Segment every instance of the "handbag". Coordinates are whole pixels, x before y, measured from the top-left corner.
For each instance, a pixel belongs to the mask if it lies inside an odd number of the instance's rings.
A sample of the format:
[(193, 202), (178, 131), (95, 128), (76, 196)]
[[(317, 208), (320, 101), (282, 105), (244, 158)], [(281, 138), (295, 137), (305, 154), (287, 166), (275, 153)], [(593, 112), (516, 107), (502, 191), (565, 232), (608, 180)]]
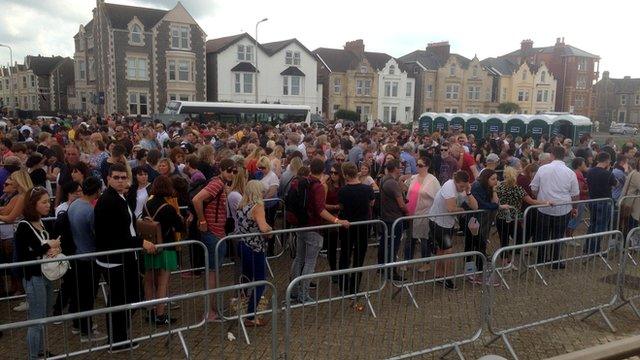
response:
[[(63, 277), (66, 273), (71, 267), (69, 261), (65, 260), (66, 256), (61, 253), (49, 258), (61, 259), (58, 261), (53, 261), (41, 264), (41, 269), (42, 273), (48, 280), (53, 281), (57, 280)], [(41, 242), (41, 244), (47, 244), (49, 240), (45, 240), (37, 230), (28, 221), (22, 220), (21, 222), (27, 224), (32, 230), (36, 236)]]
[[(163, 243), (163, 236), (161, 226), (161, 224), (154, 219), (162, 208), (169, 205), (168, 203), (164, 203), (158, 208), (152, 217), (147, 216), (137, 219), (136, 223), (139, 237), (152, 243), (158, 245)], [(147, 214), (149, 214), (146, 204), (145, 205), (144, 209)]]
[(228, 216), (226, 219), (224, 227), (225, 231), (225, 234), (230, 235), (228, 234), (232, 234), (235, 230), (235, 221), (231, 213), (231, 211), (228, 200), (227, 201), (227, 212)]
[[(631, 215), (633, 211), (633, 207), (637, 199), (633, 199), (630, 204), (625, 201), (621, 204), (620, 209), (620, 218), (622, 221), (621, 226), (624, 234), (628, 227), (628, 219)], [(633, 172), (630, 176), (628, 183), (625, 186), (624, 192), (622, 196), (628, 196), (629, 189), (633, 176), (638, 172)], [(636, 195), (638, 194), (633, 194)]]

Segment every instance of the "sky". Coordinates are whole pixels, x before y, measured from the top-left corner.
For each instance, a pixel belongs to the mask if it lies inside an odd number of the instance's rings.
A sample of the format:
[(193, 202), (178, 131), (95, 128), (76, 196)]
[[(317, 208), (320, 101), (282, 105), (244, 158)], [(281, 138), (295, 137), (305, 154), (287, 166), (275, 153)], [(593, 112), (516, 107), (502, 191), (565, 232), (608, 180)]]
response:
[[(552, 46), (558, 37), (564, 37), (566, 43), (600, 56), (600, 74), (608, 69), (611, 77), (640, 77), (638, 36), (637, 15), (640, 3), (618, 0), (590, 2), (569, 0), (506, 1), (498, 0), (475, 1), (471, 0), (446, 1), (402, 0), (387, 2), (352, 0), (297, 1), (290, 0), (182, 0), (183, 4), (205, 31), (209, 39), (245, 32), (255, 36), (255, 25), (258, 20), (268, 18), (259, 28), (259, 42), (271, 42), (295, 37), (311, 50), (321, 47), (341, 48), (348, 40), (363, 39), (367, 51), (384, 52), (396, 58), (418, 49), (424, 49), (429, 42), (450, 41), (451, 51), (472, 59), (475, 54), (481, 59), (502, 55), (519, 48), (522, 39), (532, 39), (535, 46)], [(90, 0), (0, 0), (0, 43), (13, 47), (14, 61), (22, 62), (26, 55), (52, 55), (73, 56), (73, 37), (77, 32), (80, 24), (86, 24), (91, 18), (95, 2)], [(175, 6), (177, 0), (106, 0), (112, 3), (169, 9)], [(9, 63), (9, 50), (0, 47), (0, 65)]]

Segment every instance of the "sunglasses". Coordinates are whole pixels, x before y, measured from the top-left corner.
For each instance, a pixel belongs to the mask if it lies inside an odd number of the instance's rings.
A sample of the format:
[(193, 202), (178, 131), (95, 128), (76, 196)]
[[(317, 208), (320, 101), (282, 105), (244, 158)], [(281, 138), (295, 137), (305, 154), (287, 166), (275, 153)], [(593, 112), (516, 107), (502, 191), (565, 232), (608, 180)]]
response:
[(424, 164), (417, 164), (417, 167), (422, 168), (427, 166)]
[(261, 166), (257, 168), (261, 170), (265, 170), (268, 168)]
[(229, 173), (237, 174), (238, 173), (238, 169), (236, 168), (231, 168), (223, 170)]
[(346, 160), (341, 158), (336, 158), (335, 161), (339, 162), (343, 162)]
[(450, 149), (445, 148), (441, 148), (441, 152), (445, 152), (449, 150)]
[(112, 179), (116, 181), (125, 180), (129, 179), (128, 178), (128, 176), (111, 176)]
[(340, 174), (336, 171), (330, 171), (330, 174), (335, 175)]

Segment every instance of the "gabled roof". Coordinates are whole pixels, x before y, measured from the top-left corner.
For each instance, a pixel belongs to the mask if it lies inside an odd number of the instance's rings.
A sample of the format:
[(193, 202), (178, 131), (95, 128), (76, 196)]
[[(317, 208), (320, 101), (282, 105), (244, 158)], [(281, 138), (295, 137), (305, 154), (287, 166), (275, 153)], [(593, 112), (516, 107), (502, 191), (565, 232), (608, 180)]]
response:
[(255, 43), (255, 41), (247, 32), (239, 34), (209, 40), (206, 43), (206, 53), (219, 53), (227, 49), (227, 48), (243, 38), (247, 38), (251, 40), (251, 41)]
[[(399, 58), (400, 61), (405, 63), (418, 62), (424, 67), (430, 70), (436, 70), (442, 67), (446, 64), (447, 59), (443, 62), (438, 55), (434, 52), (427, 48), (427, 50), (417, 50)], [(449, 57), (453, 57), (466, 69), (471, 61), (471, 60), (461, 55), (455, 53), (451, 53)]]
[(31, 69), (35, 75), (41, 76), (50, 74), (53, 69), (64, 59), (60, 56), (53, 57), (33, 56), (27, 56), (25, 59), (25, 65), (27, 65), (29, 69)]
[[(325, 64), (329, 67), (331, 71), (338, 72), (345, 72), (355, 67), (359, 61), (358, 56), (353, 52), (341, 49), (319, 48), (313, 51), (313, 53), (320, 57)], [(379, 70), (383, 68), (391, 57), (391, 56), (385, 53), (373, 52), (364, 52), (364, 57), (374, 69)]]
[[(551, 54), (555, 52), (556, 46), (549, 46), (545, 47), (540, 47), (532, 48), (527, 51), (523, 51), (519, 49), (499, 57), (507, 57), (511, 58), (520, 57), (529, 57), (533, 56), (538, 53)], [(592, 54), (580, 49), (573, 46), (564, 44), (559, 46), (559, 52), (560, 56), (569, 56), (586, 57), (598, 59), (601, 58), (597, 55)]]
[[(629, 78), (623, 79), (609, 78), (608, 80), (613, 84), (615, 93), (635, 93), (640, 91), (640, 78)], [(600, 81), (607, 81), (607, 79), (603, 79)]]
[(93, 19), (92, 19), (84, 26), (85, 32), (86, 33), (93, 33)]
[(265, 52), (270, 56), (272, 56), (290, 44), (295, 43), (308, 53), (309, 55), (314, 56), (312, 52), (307, 48), (298, 40), (295, 38), (291, 38), (293, 39), (289, 39), (275, 42), (265, 43), (260, 44)]
[(132, 6), (115, 4), (105, 3), (105, 13), (110, 22), (111, 26), (118, 29), (127, 29), (127, 26), (133, 18), (135, 16), (140, 20), (146, 29), (150, 29), (158, 23), (166, 14), (170, 10), (165, 10)]
[(233, 72), (258, 72), (254, 65), (248, 62), (240, 62), (229, 71)]
[(483, 66), (490, 72), (494, 75), (510, 75), (514, 73), (518, 66), (506, 58), (486, 58), (479, 63)]
[(305, 75), (299, 68), (294, 66), (291, 66), (289, 67), (280, 73), (281, 75), (286, 76), (305, 76)]

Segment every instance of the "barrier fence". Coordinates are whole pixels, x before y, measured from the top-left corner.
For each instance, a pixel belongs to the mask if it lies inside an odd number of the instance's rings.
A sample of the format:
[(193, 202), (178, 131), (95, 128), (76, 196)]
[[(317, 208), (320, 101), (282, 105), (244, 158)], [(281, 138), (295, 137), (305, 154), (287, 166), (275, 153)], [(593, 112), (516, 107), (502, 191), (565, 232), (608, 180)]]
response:
[(636, 305), (635, 301), (640, 298), (640, 266), (638, 265), (640, 260), (640, 242), (637, 241), (640, 236), (640, 227), (636, 227), (629, 232), (626, 238), (625, 249), (626, 254), (621, 261), (619, 276), (619, 295), (620, 303), (616, 306), (614, 310), (629, 305), (636, 316), (640, 318), (640, 311)]

